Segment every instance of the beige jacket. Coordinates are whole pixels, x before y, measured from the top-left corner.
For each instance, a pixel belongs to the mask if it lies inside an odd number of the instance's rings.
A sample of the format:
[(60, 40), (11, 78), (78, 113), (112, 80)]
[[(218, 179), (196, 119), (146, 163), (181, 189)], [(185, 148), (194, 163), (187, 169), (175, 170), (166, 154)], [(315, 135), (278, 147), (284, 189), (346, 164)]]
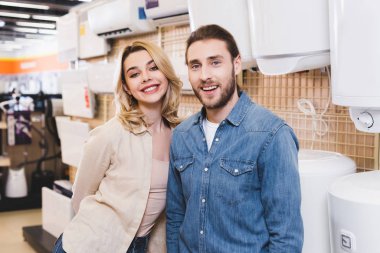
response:
[[(152, 137), (145, 127), (135, 134), (124, 129), (119, 120), (115, 117), (103, 125), (96, 128), (90, 132), (90, 136), (84, 147), (81, 161), (76, 176), (73, 188), (73, 197), (72, 202), (76, 215), (64, 231), (63, 238), (63, 247), (66, 252), (71, 253), (95, 252), (102, 253), (125, 253), (133, 239), (140, 225), (145, 209), (149, 194), (152, 163)], [(160, 224), (159, 231), (152, 231), (150, 251), (155, 253), (166, 252), (165, 241), (164, 224)]]

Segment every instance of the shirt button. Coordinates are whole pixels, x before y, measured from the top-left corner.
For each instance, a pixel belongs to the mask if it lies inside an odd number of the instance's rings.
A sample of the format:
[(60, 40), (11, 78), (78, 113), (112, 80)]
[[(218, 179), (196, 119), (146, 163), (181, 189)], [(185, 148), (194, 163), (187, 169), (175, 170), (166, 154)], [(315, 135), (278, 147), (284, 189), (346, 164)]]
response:
[(208, 168), (204, 168), (204, 171), (207, 172), (208, 170)]
[(200, 234), (202, 234), (203, 236), (204, 232), (203, 229), (202, 231), (201, 229)]
[(234, 173), (238, 173), (239, 171), (240, 170), (236, 169), (235, 168)]
[(202, 203), (205, 203), (207, 201), (204, 199), (202, 199)]
[(219, 138), (216, 138), (215, 141), (218, 142), (219, 140)]
[(205, 141), (207, 139), (204, 138), (201, 140)]
[(181, 169), (184, 167), (181, 165), (180, 168)]

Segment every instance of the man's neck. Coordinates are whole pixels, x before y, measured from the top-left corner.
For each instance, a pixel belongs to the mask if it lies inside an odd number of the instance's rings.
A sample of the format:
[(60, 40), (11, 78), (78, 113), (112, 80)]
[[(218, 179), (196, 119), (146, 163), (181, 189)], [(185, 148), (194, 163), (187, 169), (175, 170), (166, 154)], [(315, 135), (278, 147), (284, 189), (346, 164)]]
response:
[(207, 120), (213, 123), (219, 123), (224, 120), (228, 116), (239, 99), (239, 97), (236, 92), (235, 92), (233, 96), (231, 98), (227, 103), (226, 105), (221, 108), (211, 109), (207, 109), (206, 107), (206, 114)]

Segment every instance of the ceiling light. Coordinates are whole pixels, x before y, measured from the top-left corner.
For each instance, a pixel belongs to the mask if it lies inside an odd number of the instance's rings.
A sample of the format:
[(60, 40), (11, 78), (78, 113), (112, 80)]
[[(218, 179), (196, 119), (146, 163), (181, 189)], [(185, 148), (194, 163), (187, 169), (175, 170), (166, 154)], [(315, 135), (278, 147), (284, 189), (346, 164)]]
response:
[(22, 47), (22, 45), (13, 43), (14, 44), (0, 44), (0, 49), (21, 49)]
[(38, 28), (38, 32), (41, 34), (57, 34), (57, 31), (55, 30), (39, 29)]
[(0, 5), (7, 6), (17, 7), (26, 8), (37, 9), (48, 10), (50, 7), (46, 5), (33, 4), (23, 3), (12, 2), (4, 1), (0, 1)]
[(22, 14), (18, 13), (6, 12), (0, 11), (0, 16), (11, 17), (20, 18), (29, 19), (30, 17), (30, 15), (28, 14)]
[(32, 18), (34, 19), (41, 20), (52, 21), (56, 21), (60, 18), (56, 16), (39, 15), (32, 15)]
[(54, 29), (56, 27), (55, 24), (39, 23), (27, 22), (23, 22), (19, 21), (21, 22), (16, 22), (16, 25), (21, 26), (32, 27), (43, 28)]
[(37, 29), (31, 28), (13, 28), (13, 30), (18, 32), (33, 33), (37, 33), (38, 31)]
[(5, 26), (5, 22), (2, 20), (0, 20), (0, 27), (4, 27)]

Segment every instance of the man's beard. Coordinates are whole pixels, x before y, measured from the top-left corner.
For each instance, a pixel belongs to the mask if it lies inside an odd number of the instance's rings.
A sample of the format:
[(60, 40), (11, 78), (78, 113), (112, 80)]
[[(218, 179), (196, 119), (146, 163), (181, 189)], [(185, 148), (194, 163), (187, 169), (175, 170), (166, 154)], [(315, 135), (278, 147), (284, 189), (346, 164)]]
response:
[(197, 97), (206, 109), (219, 109), (224, 107), (230, 100), (235, 92), (236, 88), (235, 76), (235, 72), (236, 71), (232, 70), (230, 79), (229, 84), (221, 94), (220, 98), (213, 104), (207, 104), (207, 102), (203, 100), (201, 94), (200, 96), (199, 92), (193, 89), (194, 92), (196, 97)]

